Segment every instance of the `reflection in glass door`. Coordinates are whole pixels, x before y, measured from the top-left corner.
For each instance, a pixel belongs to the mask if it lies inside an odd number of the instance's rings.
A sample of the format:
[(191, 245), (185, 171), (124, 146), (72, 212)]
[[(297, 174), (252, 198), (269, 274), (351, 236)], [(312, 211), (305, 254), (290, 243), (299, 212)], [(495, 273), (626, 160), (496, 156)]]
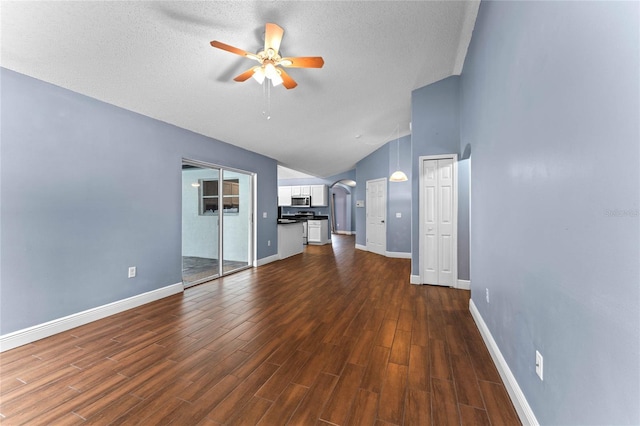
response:
[(187, 287), (211, 280), (231, 272), (250, 267), (253, 236), (252, 231), (252, 184), (253, 176), (244, 172), (228, 170), (184, 159), (182, 169), (182, 243), (183, 283)]
[(251, 205), (251, 175), (234, 171), (223, 170), (223, 227), (222, 238), (223, 256), (223, 273), (229, 272), (248, 267), (250, 263), (251, 220), (252, 214), (248, 207)]
[(183, 282), (185, 287), (214, 279), (219, 276), (218, 235), (219, 222), (217, 214), (219, 170), (214, 168), (202, 168), (185, 162), (182, 167), (182, 250)]

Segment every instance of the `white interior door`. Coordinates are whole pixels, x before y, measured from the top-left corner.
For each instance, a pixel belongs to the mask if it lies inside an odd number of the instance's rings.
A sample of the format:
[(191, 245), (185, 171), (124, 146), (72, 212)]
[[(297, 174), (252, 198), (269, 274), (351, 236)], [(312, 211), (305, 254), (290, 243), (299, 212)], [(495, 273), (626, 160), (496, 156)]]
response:
[(386, 252), (386, 212), (387, 182), (385, 177), (380, 179), (366, 181), (366, 224), (367, 250), (384, 256)]
[(423, 284), (429, 284), (455, 287), (457, 282), (457, 194), (455, 176), (455, 156), (441, 158), (432, 158), (426, 157), (422, 159), (420, 206), (420, 214), (421, 250), (420, 254), (421, 274), (421, 280)]

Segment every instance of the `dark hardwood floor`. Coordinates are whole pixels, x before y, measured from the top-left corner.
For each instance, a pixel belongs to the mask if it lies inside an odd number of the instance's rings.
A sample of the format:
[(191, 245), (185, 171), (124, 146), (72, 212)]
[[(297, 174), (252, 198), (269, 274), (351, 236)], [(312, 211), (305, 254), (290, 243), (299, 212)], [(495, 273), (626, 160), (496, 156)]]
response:
[(188, 289), (183, 293), (0, 354), (0, 420), (5, 425), (85, 424), (260, 425), (514, 425), (520, 422), (469, 312), (467, 291), (409, 284), (410, 260), (387, 258), (354, 249), (354, 237), (333, 235), (333, 245), (306, 247), (304, 254), (248, 270)]

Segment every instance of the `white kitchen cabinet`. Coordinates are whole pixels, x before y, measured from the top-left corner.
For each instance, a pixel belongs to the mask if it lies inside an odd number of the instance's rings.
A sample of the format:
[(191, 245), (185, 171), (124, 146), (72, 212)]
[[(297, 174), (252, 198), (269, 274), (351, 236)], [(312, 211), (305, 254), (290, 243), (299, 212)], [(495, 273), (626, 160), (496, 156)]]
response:
[(328, 220), (324, 219), (322, 220), (307, 220), (308, 231), (308, 244), (318, 244), (320, 245), (329, 243), (328, 236)]
[(280, 260), (303, 252), (303, 224), (300, 222), (293, 222), (295, 223), (283, 224), (278, 224), (278, 255)]
[(278, 206), (291, 206), (292, 188), (291, 186), (279, 186), (278, 189)]
[(313, 207), (328, 206), (328, 189), (327, 185), (310, 185), (311, 206)]
[(291, 190), (291, 195), (294, 196), (310, 196), (311, 194), (310, 186), (308, 185), (297, 185), (295, 186), (290, 186)]
[(324, 207), (329, 205), (328, 200), (328, 189), (327, 185), (297, 185), (295, 186), (278, 186), (278, 206), (291, 206), (291, 197), (307, 196), (311, 196), (311, 207)]

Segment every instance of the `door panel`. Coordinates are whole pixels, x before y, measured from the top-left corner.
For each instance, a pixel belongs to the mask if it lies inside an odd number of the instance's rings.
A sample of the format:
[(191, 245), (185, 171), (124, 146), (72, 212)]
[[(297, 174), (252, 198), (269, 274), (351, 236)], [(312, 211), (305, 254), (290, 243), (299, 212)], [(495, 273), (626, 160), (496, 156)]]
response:
[(437, 161), (424, 161), (423, 166), (424, 186), (423, 203), (422, 207), (424, 214), (424, 221), (423, 228), (425, 233), (424, 238), (425, 247), (424, 254), (424, 259), (423, 282), (429, 284), (436, 284), (438, 281), (438, 251), (437, 232), (438, 208), (437, 197), (438, 192), (437, 183)]
[(424, 263), (423, 278), (423, 282), (427, 284), (436, 284), (438, 281), (438, 260), (437, 239), (435, 235), (427, 235), (425, 238)]
[(251, 175), (234, 171), (223, 170), (223, 200), (221, 204), (223, 208), (222, 235), (223, 235), (222, 246), (223, 260), (221, 274), (226, 274), (250, 266), (251, 233), (252, 203)]
[(218, 245), (219, 223), (217, 214), (218, 206), (218, 189), (219, 169), (198, 167), (184, 163), (182, 171), (182, 249), (183, 285), (187, 287), (219, 277), (219, 249)]
[(453, 214), (453, 159), (442, 159), (437, 161), (439, 197), (439, 206), (438, 231), (440, 244), (439, 249), (439, 259), (440, 257), (438, 276), (439, 276), (438, 285), (455, 286), (452, 267), (453, 247), (453, 225), (454, 221)]
[(386, 254), (386, 189), (387, 181), (384, 179), (371, 180), (366, 182), (366, 208), (367, 224), (366, 228), (367, 246), (367, 250), (382, 255)]
[(455, 188), (454, 184), (455, 164), (452, 158), (423, 160), (422, 164), (421, 223), (422, 240), (421, 261), (422, 266), (421, 277), (424, 284), (455, 286), (456, 276), (455, 268), (457, 260), (456, 254), (455, 227), (456, 218), (455, 203)]

